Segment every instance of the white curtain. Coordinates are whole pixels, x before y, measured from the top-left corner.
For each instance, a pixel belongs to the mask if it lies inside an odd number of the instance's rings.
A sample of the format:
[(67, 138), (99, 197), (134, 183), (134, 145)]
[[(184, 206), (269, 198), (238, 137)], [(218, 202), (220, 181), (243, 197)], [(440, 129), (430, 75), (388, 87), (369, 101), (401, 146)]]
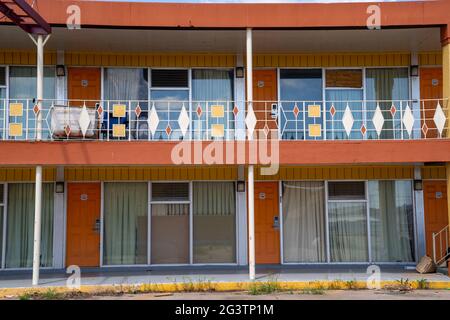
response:
[(368, 257), (367, 216), (365, 202), (354, 202), (347, 201), (343, 202), (328, 202), (329, 218), (330, 243), (331, 262), (368, 262)]
[(283, 216), (283, 249), (285, 262), (322, 262), (326, 261), (325, 230), (324, 182), (287, 182), (283, 183), (283, 189), (284, 191), (282, 200)]
[[(31, 268), (33, 260), (33, 247), (35, 195), (35, 185), (32, 183), (12, 183), (8, 185), (8, 201), (6, 249), (6, 268)], [(48, 267), (53, 265), (53, 245), (54, 183), (43, 183), (41, 233), (41, 267)]]
[(147, 235), (148, 195), (147, 183), (105, 183), (104, 189), (104, 263), (107, 265), (116, 265), (147, 264)]
[(144, 71), (143, 69), (135, 68), (109, 68), (105, 69), (104, 80), (104, 93), (105, 99), (121, 102), (126, 102), (126, 100), (148, 100), (148, 85), (143, 75)]
[(374, 262), (410, 262), (414, 260), (413, 212), (412, 186), (411, 181), (369, 181), (369, 195), (371, 223), (371, 236), (372, 258)]
[(196, 182), (193, 186), (193, 237), (194, 263), (233, 263), (236, 259), (235, 249), (236, 235), (235, 231), (236, 227), (235, 217), (236, 215), (235, 188), (233, 182)]

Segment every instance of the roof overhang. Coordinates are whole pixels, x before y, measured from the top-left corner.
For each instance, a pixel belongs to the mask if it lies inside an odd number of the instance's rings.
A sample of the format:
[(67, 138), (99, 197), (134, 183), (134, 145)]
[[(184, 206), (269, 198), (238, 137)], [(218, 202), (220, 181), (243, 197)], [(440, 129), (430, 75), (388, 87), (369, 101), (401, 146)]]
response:
[(73, 4), (80, 8), (82, 27), (146, 28), (258, 28), (265, 29), (288, 28), (327, 28), (366, 28), (369, 15), (368, 7), (374, 3), (381, 8), (381, 28), (417, 27), (426, 26), (446, 26), (450, 24), (450, 1), (445, 0), (403, 1), (399, 2), (323, 3), (195, 3), (162, 3), (106, 1), (53, 0), (39, 0), (39, 13), (52, 25), (65, 26), (69, 16), (68, 9)]

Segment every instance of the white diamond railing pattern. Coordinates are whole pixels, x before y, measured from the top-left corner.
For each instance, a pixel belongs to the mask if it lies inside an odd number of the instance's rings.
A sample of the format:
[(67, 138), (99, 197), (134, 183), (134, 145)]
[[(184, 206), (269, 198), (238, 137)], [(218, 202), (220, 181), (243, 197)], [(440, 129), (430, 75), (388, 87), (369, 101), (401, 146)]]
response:
[(401, 140), (446, 138), (449, 127), (448, 115), (449, 111), (448, 100), (440, 99), (433, 100), (359, 101), (255, 101), (251, 102), (221, 101), (72, 101), (43, 100), (41, 111), (32, 99), (18, 100), (10, 100), (2, 99), (0, 103), (0, 139), (4, 140), (33, 141), (36, 136), (36, 121), (38, 113), (42, 113), (42, 138), (47, 141), (72, 140), (136, 141), (195, 140), (233, 140), (247, 137), (293, 140)]

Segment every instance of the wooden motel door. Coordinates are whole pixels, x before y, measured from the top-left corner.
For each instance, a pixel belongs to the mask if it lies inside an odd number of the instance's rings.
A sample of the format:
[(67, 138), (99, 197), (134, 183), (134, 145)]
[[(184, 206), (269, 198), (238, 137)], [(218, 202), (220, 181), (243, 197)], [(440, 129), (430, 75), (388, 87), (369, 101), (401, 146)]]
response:
[[(442, 68), (420, 68), (420, 83), (421, 99), (425, 100), (430, 99), (443, 99), (443, 75)], [(439, 134), (435, 123), (433, 119), (437, 105), (437, 101), (424, 101), (421, 105), (421, 117), (425, 117), (425, 121), (422, 118), (421, 124), (421, 128), (425, 122), (426, 123), (428, 130), (425, 138), (437, 138)], [(442, 108), (444, 108), (447, 106), (441, 104), (444, 102), (440, 101)], [(425, 135), (422, 131), (422, 137), (425, 137)]]
[(90, 101), (86, 101), (86, 106), (90, 107), (94, 107), (96, 103), (100, 101), (101, 97), (101, 72), (100, 68), (82, 68), (74, 67), (68, 69), (68, 98), (72, 105), (83, 105), (83, 101), (75, 101), (78, 100), (92, 100)]
[(254, 206), (255, 204), (255, 248), (256, 264), (280, 264), (280, 228), (278, 195), (278, 182), (259, 182), (261, 183), (255, 183)]
[[(425, 224), (426, 240), (426, 248), (428, 256), (433, 257), (433, 241), (432, 236), (433, 232), (437, 233), (438, 232), (448, 225), (448, 215), (447, 190), (446, 181), (426, 181), (423, 183)], [(444, 253), (446, 248), (441, 248)], [(441, 256), (438, 252), (437, 250), (437, 255)], [(439, 250), (439, 246), (435, 249)]]
[(264, 130), (266, 123), (270, 130), (277, 130), (277, 119), (272, 115), (277, 113), (278, 94), (277, 87), (277, 74), (276, 70), (253, 70), (253, 98), (254, 102), (253, 107), (257, 120), (255, 130)]
[(77, 265), (81, 267), (95, 267), (100, 265), (100, 227), (101, 187), (100, 183), (70, 183), (68, 187), (67, 212), (67, 227), (66, 266), (73, 265)]

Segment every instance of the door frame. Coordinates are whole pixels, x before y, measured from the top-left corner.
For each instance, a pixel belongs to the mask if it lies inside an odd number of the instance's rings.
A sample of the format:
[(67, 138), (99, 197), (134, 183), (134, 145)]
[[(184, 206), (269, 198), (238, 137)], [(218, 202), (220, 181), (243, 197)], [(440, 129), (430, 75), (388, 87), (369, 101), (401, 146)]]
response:
[(68, 211), (68, 184), (100, 184), (100, 241), (99, 266), (97, 267), (102, 267), (103, 259), (103, 205), (104, 199), (103, 195), (104, 191), (103, 181), (87, 180), (85, 181), (64, 181), (64, 203), (63, 222), (64, 226), (63, 235), (63, 260), (64, 258), (63, 264), (64, 268), (68, 268), (67, 261), (67, 233)]

